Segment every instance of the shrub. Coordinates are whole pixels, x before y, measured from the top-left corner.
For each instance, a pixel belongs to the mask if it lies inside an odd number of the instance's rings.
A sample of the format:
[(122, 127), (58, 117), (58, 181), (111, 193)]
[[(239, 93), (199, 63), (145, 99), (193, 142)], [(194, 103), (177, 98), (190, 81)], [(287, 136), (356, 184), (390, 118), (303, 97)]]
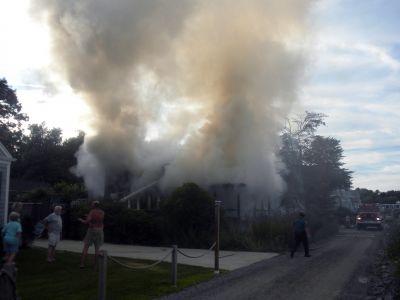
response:
[(400, 224), (397, 222), (393, 222), (391, 226), (390, 227), (386, 241), (387, 241), (386, 247), (386, 251), (390, 259), (397, 261), (400, 259)]
[[(105, 212), (104, 229), (105, 241), (110, 243), (135, 244), (158, 245), (162, 243), (162, 235), (160, 223), (157, 218), (142, 210), (139, 211), (127, 208), (121, 204), (117, 203), (106, 203), (102, 205)], [(69, 237), (75, 239), (81, 239), (84, 237), (87, 227), (79, 222), (77, 218), (84, 218), (90, 210), (89, 204), (85, 203), (71, 208), (70, 215), (70, 228)]]
[(176, 189), (167, 200), (163, 202), (161, 207), (162, 213), (165, 218), (166, 231), (170, 242), (175, 243), (182, 247), (208, 247), (213, 243), (214, 205), (213, 199), (209, 194), (194, 183), (187, 183)]
[(287, 248), (291, 241), (292, 237), (292, 218), (289, 216), (277, 216), (275, 217), (267, 218), (256, 223), (252, 227), (251, 231), (251, 235), (258, 247), (265, 251), (268, 250), (279, 251)]
[(257, 246), (250, 234), (236, 231), (222, 231), (220, 237), (220, 247), (222, 250), (241, 251), (262, 251)]
[(110, 242), (114, 243), (133, 244), (138, 244), (157, 245), (161, 243), (161, 228), (155, 217), (147, 212), (142, 210), (137, 210), (129, 209), (123, 206), (114, 204), (110, 204), (104, 207), (106, 213), (105, 222), (105, 239)]

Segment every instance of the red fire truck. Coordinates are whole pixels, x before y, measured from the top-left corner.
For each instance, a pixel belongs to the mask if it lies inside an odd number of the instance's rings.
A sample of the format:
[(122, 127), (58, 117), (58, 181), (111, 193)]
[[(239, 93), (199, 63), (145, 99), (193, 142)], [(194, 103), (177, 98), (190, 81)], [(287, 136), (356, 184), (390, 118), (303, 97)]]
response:
[(373, 203), (374, 204), (362, 204), (359, 208), (358, 213), (356, 217), (356, 224), (357, 230), (365, 229), (370, 228), (375, 228), (379, 230), (383, 230), (383, 217), (381, 213), (377, 204)]

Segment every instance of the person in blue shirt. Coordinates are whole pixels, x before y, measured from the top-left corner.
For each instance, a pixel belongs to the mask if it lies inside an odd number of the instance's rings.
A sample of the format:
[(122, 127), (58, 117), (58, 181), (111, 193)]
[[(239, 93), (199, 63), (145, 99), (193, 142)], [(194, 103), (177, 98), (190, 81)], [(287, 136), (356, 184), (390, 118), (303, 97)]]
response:
[(304, 257), (310, 257), (309, 251), (308, 238), (309, 234), (306, 221), (304, 220), (305, 216), (305, 214), (301, 212), (299, 214), (299, 218), (295, 221), (293, 223), (294, 237), (295, 243), (290, 255), (291, 258), (293, 258), (294, 254), (301, 243), (303, 244), (305, 253)]
[(12, 264), (18, 251), (19, 246), (21, 238), (22, 229), (21, 225), (18, 221), (19, 217), (19, 213), (13, 212), (9, 215), (10, 221), (6, 224), (2, 230), (3, 242), (3, 248), (5, 255), (3, 259), (6, 264)]

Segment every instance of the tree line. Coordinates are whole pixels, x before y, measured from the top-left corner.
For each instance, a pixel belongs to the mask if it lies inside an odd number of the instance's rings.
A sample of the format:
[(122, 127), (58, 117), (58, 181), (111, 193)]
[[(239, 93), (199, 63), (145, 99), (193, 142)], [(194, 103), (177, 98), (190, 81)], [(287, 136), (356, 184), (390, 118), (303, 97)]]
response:
[(391, 204), (395, 204), (400, 201), (400, 191), (397, 191), (393, 190), (385, 192), (380, 192), (379, 190), (375, 190), (375, 191), (363, 188), (358, 188), (356, 189), (359, 193), (361, 202), (366, 203), (374, 203)]

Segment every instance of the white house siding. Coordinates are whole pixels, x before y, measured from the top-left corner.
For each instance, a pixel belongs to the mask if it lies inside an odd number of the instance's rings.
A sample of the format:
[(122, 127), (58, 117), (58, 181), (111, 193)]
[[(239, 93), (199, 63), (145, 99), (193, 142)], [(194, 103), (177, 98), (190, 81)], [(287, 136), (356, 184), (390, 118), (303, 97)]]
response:
[(10, 166), (13, 159), (9, 152), (5, 148), (0, 141), (0, 228), (7, 222), (8, 204), (9, 184), (10, 170)]
[(8, 191), (7, 187), (8, 181), (7, 177), (8, 171), (8, 166), (4, 163), (0, 163), (0, 228), (6, 221), (6, 214), (8, 207), (7, 208), (8, 197), (7, 193)]

